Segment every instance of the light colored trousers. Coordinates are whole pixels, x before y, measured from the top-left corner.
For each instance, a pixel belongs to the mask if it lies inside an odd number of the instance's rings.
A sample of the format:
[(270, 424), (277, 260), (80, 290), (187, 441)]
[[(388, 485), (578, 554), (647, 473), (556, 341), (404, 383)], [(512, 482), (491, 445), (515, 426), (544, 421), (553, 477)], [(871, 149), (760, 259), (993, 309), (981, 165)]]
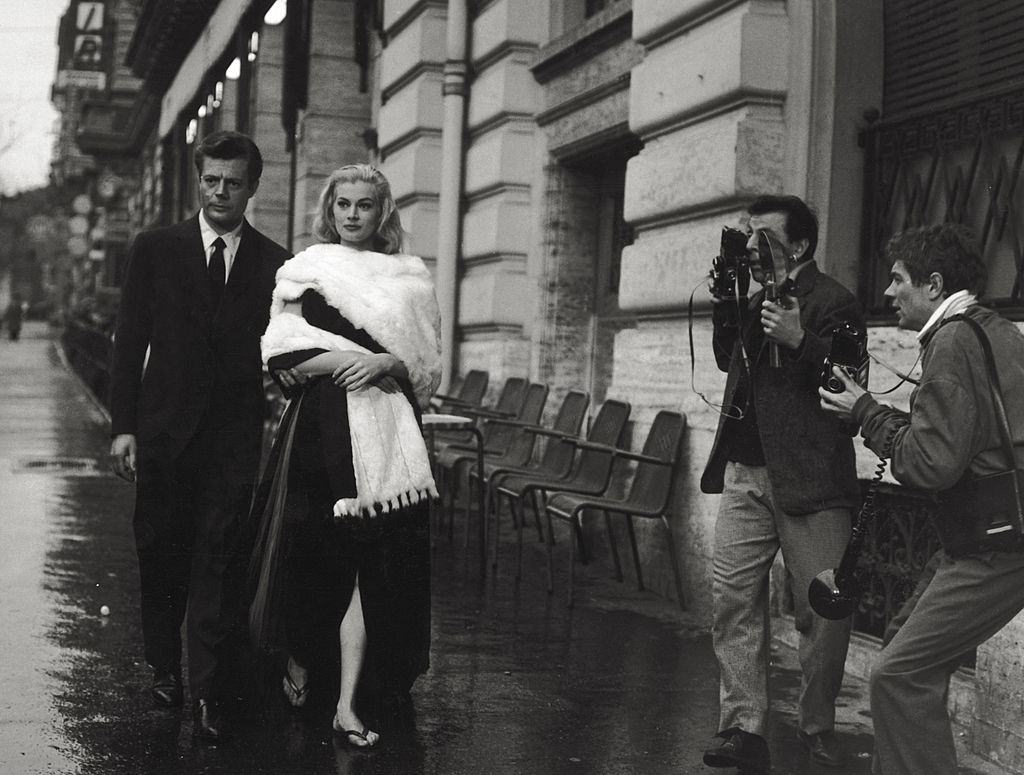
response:
[(907, 619), (881, 652), (871, 673), (870, 696), (875, 736), (875, 753), (872, 772), (876, 775), (954, 775), (958, 772), (953, 735), (947, 709), (948, 680), (960, 656), (988, 639), (1024, 608), (1024, 553), (983, 553), (953, 560), (943, 553), (933, 576), (921, 594), (910, 600), (899, 616)]
[(764, 737), (769, 713), (769, 662), (770, 658), (769, 583), (771, 565), (780, 548), (787, 568), (792, 575), (795, 610), (795, 624), (800, 636), (798, 656), (802, 672), (799, 729), (811, 735), (834, 728), (835, 700), (841, 687), (852, 620), (830, 621), (817, 616), (809, 607), (806, 590), (817, 573), (837, 566), (850, 537), (851, 519), (849, 509), (830, 509), (799, 516), (787, 515), (775, 506), (766, 467), (728, 463), (716, 526), (713, 570), (714, 646), (720, 669), (720, 731), (734, 726)]

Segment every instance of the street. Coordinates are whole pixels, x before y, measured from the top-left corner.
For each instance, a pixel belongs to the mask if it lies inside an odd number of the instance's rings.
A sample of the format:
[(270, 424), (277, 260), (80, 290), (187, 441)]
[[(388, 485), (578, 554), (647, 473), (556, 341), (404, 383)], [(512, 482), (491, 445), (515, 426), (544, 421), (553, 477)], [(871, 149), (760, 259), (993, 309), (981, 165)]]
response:
[[(142, 662), (135, 561), (130, 524), (133, 488), (111, 476), (106, 465), (107, 432), (102, 414), (62, 362), (55, 339), (42, 323), (29, 323), (20, 342), (0, 341), (4, 369), (0, 378), (0, 481), (6, 509), (0, 525), (0, 645), (4, 661), (0, 710), (0, 774), (267, 773), (431, 773), (436, 775), (546, 773), (617, 774), (706, 773), (699, 752), (717, 727), (717, 672), (709, 636), (671, 602), (634, 589), (629, 575), (623, 585), (604, 577), (598, 565), (578, 569), (577, 607), (565, 607), (563, 566), (552, 597), (544, 591), (543, 548), (532, 545), (522, 585), (517, 591), (506, 565), (484, 583), (479, 579), (474, 546), (463, 550), (460, 529), (453, 544), (439, 538), (434, 556), (432, 667), (414, 686), (415, 719), (408, 729), (385, 729), (381, 745), (370, 754), (350, 750), (330, 732), (331, 706), (319, 701), (297, 713), (284, 704), (275, 674), (231, 705), (235, 736), (216, 748), (193, 744), (190, 714), (154, 709), (148, 691), (150, 672)], [(771, 735), (775, 774), (816, 773), (795, 737), (795, 702), (798, 680), (792, 654), (779, 649), (773, 682), (775, 717)], [(846, 773), (867, 774), (871, 741), (864, 683), (850, 678), (840, 699), (838, 732), (853, 757)]]

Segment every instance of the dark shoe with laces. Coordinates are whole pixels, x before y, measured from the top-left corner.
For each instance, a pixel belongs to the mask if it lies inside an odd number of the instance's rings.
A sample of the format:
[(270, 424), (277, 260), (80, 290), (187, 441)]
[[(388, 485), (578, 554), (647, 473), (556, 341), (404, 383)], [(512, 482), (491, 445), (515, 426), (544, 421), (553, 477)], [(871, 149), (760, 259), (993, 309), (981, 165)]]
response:
[(179, 707), (182, 703), (182, 685), (180, 676), (173, 673), (154, 672), (153, 682), (151, 688), (151, 695), (155, 704), (160, 707), (173, 708)]
[(839, 742), (838, 738), (831, 729), (817, 734), (808, 734), (802, 731), (797, 731), (798, 738), (809, 753), (811, 759), (818, 764), (830, 767), (841, 767), (847, 763), (848, 757)]
[(770, 772), (770, 754), (767, 743), (761, 736), (747, 732), (737, 727), (732, 727), (719, 732), (713, 739), (712, 744), (703, 752), (703, 761), (706, 766), (718, 768), (736, 767), (743, 773), (758, 774)]
[(208, 743), (216, 743), (224, 741), (228, 736), (219, 713), (216, 703), (207, 699), (198, 699), (193, 704), (193, 736), (200, 741)]

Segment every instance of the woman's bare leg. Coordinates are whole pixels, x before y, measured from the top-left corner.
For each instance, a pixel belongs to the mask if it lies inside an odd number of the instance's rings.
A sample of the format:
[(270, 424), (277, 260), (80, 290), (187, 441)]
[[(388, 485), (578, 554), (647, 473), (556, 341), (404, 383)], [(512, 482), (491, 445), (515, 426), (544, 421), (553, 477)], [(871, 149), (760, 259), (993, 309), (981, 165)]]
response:
[[(350, 602), (339, 628), (340, 644), (340, 692), (333, 727), (338, 731), (352, 730), (361, 731), (365, 726), (355, 713), (355, 695), (364, 660), (366, 648), (366, 633), (357, 576)], [(377, 732), (367, 731), (365, 743), (355, 735), (349, 735), (349, 739), (354, 745), (365, 746), (374, 745), (379, 739)]]

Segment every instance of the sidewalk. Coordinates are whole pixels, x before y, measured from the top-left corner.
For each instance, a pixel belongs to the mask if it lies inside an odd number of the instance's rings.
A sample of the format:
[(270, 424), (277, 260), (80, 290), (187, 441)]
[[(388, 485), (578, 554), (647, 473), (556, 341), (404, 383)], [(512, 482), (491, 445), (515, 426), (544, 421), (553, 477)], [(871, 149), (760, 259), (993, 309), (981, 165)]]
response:
[[(130, 525), (133, 489), (106, 472), (107, 433), (103, 417), (64, 367), (44, 326), (30, 323), (21, 343), (0, 342), (0, 486), (6, 509), (0, 525), (0, 648), (5, 666), (0, 708), (0, 772), (13, 775), (44, 773), (223, 773), (231, 775), (353, 773), (656, 775), (710, 773), (700, 762), (700, 750), (717, 728), (717, 671), (709, 637), (671, 603), (604, 577), (599, 565), (578, 569), (577, 607), (566, 609), (564, 561), (552, 597), (545, 594), (543, 548), (530, 542), (523, 584), (517, 590), (510, 577), (507, 547), (499, 574), (481, 583), (474, 548), (463, 551), (458, 523), (453, 545), (440, 538), (434, 557), (432, 667), (414, 688), (415, 730), (387, 734), (379, 751), (369, 755), (348, 751), (331, 735), (329, 712), (292, 713), (275, 695), (268, 705), (249, 704), (236, 721), (236, 738), (214, 749), (193, 746), (189, 716), (152, 709), (147, 692), (149, 672), (141, 662), (136, 573)], [(779, 648), (773, 676), (775, 720), (770, 734), (776, 773), (794, 775), (826, 771), (809, 764), (795, 736), (795, 706), (798, 678), (791, 650)], [(843, 773), (868, 774), (871, 738), (864, 683), (851, 678), (841, 694), (838, 732), (854, 758)], [(996, 770), (962, 769), (974, 775)]]

